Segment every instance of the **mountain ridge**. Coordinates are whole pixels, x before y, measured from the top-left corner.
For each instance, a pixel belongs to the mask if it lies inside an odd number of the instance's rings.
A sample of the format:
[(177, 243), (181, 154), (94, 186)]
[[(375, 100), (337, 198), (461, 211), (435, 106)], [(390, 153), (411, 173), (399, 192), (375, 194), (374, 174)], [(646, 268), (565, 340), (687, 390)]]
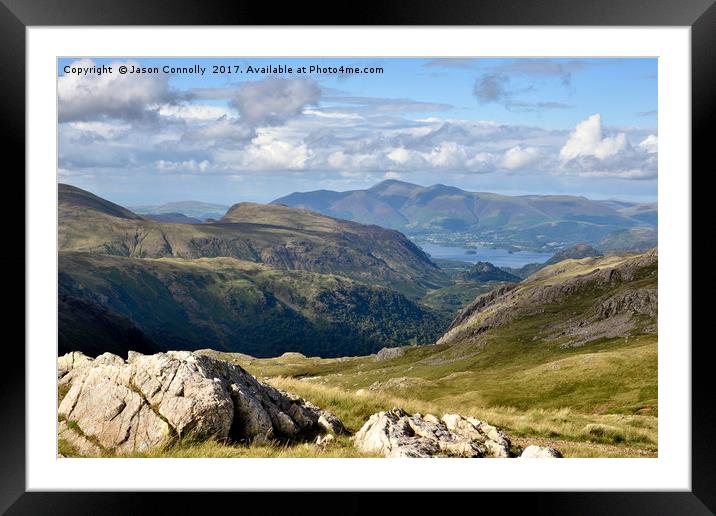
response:
[(63, 251), (80, 251), (140, 258), (157, 258), (166, 257), (190, 259), (206, 257), (228, 257), (268, 264), (281, 269), (341, 274), (355, 279), (389, 285), (406, 293), (419, 292), (444, 280), (439, 269), (422, 250), (401, 233), (395, 230), (336, 219), (308, 211), (273, 205), (239, 203), (230, 208), (221, 220), (199, 224), (185, 224), (167, 223), (148, 219), (82, 190), (61, 185), (59, 200), (59, 248)]
[[(426, 187), (398, 180), (386, 180), (366, 189), (339, 192), (322, 189), (310, 192), (296, 192), (276, 199), (271, 203), (312, 210), (331, 216), (368, 224), (378, 224), (400, 230), (414, 236), (439, 232), (468, 232), (490, 240), (499, 245), (519, 244), (524, 247), (543, 248), (555, 240), (569, 246), (584, 240), (593, 245), (615, 231), (643, 227), (652, 228), (656, 223), (656, 203), (641, 204), (624, 202), (591, 200), (583, 196), (559, 195), (529, 195), (511, 196), (486, 192), (472, 192), (453, 186), (437, 184)], [(622, 239), (630, 240), (628, 234)]]

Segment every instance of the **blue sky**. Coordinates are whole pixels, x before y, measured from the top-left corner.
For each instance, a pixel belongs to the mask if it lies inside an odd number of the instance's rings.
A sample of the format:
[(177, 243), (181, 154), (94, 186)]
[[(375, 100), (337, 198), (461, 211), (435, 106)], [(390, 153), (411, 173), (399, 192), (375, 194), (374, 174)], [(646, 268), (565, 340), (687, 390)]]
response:
[[(294, 191), (366, 188), (388, 177), (423, 184), (445, 183), (470, 190), (515, 194), (567, 193), (589, 197), (649, 201), (657, 199), (657, 59), (360, 59), (278, 58), (129, 59), (61, 59), (58, 63), (59, 148), (58, 179), (129, 206), (190, 199), (227, 204), (247, 200), (266, 202)], [(300, 66), (382, 68), (383, 74), (297, 73)], [(249, 73), (248, 68), (268, 66), (292, 66), (292, 74)], [(121, 66), (159, 67), (160, 73), (117, 73)], [(197, 65), (207, 68), (205, 73), (164, 73), (161, 67), (191, 68)], [(240, 68), (243, 73), (212, 74), (213, 64)], [(92, 66), (112, 66), (112, 73), (95, 74)], [(66, 66), (80, 71), (65, 73)]]

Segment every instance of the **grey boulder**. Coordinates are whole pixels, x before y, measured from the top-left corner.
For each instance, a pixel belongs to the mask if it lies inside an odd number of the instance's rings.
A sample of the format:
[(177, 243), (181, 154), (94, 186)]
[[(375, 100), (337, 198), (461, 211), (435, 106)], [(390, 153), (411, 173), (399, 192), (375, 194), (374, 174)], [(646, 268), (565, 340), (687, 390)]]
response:
[(557, 450), (553, 448), (549, 447), (543, 447), (535, 445), (530, 445), (522, 451), (518, 458), (561, 458), (562, 454)]
[(395, 408), (390, 411), (375, 413), (354, 436), (354, 445), (363, 452), (380, 454), (389, 457), (413, 457), (417, 458), (436, 457), (468, 457), (475, 458), (487, 456), (509, 457), (510, 441), (502, 431), (474, 418), (469, 418), (455, 414), (449, 414), (440, 419), (433, 415), (410, 414), (399, 408)]
[(343, 425), (337, 417), (297, 397), (260, 382), (239, 366), (222, 360), (185, 351), (172, 351), (151, 355), (130, 352), (127, 360), (107, 352), (94, 360), (74, 351), (58, 359), (58, 382), (68, 390), (59, 406), (58, 414), (61, 419), (74, 422), (71, 429), (66, 424), (61, 430), (68, 437), (71, 430), (102, 448), (120, 453), (134, 452), (165, 445), (182, 437), (228, 439), (249, 442), (263, 442), (273, 439), (300, 437), (312, 438), (315, 434), (329, 431), (337, 434), (343, 431)]

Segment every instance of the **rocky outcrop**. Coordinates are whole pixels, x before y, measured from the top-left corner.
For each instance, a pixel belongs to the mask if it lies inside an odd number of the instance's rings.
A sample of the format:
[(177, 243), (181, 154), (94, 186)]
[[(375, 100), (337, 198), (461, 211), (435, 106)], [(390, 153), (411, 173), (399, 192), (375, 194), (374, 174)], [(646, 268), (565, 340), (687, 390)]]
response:
[(344, 433), (342, 422), (335, 416), (302, 399), (262, 383), (235, 364), (185, 351), (172, 351), (148, 356), (130, 352), (127, 361), (118, 356), (106, 353), (93, 360), (77, 352), (58, 358), (59, 385), (69, 389), (59, 405), (58, 416), (68, 422), (60, 429), (72, 445), (71, 431), (101, 448), (126, 453), (164, 445), (183, 437), (227, 439), (248, 442), (263, 442), (270, 439), (313, 438), (321, 432)]
[(543, 447), (535, 445), (530, 445), (521, 452), (518, 458), (561, 458), (562, 454), (557, 450), (553, 448), (549, 447)]
[(616, 315), (627, 313), (632, 314), (639, 314), (651, 317), (656, 317), (658, 312), (658, 288), (642, 288), (621, 292), (602, 301), (597, 308), (597, 317), (600, 319), (607, 319)]
[(517, 283), (521, 281), (521, 278), (502, 269), (495, 266), (489, 262), (478, 261), (468, 271), (463, 274), (463, 278), (470, 281), (486, 282), (493, 281), (513, 282)]
[(405, 353), (405, 349), (400, 347), (394, 347), (390, 348), (383, 348), (376, 353), (375, 358), (376, 361), (385, 361), (400, 357)]
[(466, 417), (456, 414), (446, 414), (440, 419), (433, 415), (410, 414), (399, 408), (395, 408), (388, 412), (380, 412), (372, 415), (354, 437), (354, 445), (363, 452), (381, 454), (387, 457), (411, 457), (415, 458), (438, 457), (466, 457), (471, 458), (488, 457), (510, 457), (510, 440), (502, 430), (472, 417)]
[(477, 314), (482, 312), (487, 308), (501, 301), (503, 297), (516, 289), (517, 285), (512, 284), (501, 286), (485, 294), (480, 295), (470, 304), (460, 311), (449, 327), (445, 335), (437, 342), (439, 343), (453, 330), (459, 327)]
[[(593, 299), (592, 305), (583, 304), (579, 312), (575, 311), (554, 328), (551, 338), (578, 333), (580, 337), (571, 344), (578, 345), (599, 338), (621, 335), (639, 325), (647, 331), (654, 331), (658, 304), (657, 285), (658, 251), (654, 249), (640, 255), (617, 258), (609, 257), (603, 258), (593, 257), (578, 261), (572, 260), (547, 267), (518, 285), (506, 285), (480, 296), (458, 314), (446, 333), (438, 339), (437, 344), (450, 344), (458, 342), (478, 342), (482, 334), (492, 329), (506, 326), (518, 318), (543, 313), (548, 305), (563, 303), (572, 296), (580, 301)], [(640, 319), (634, 316), (647, 316)]]

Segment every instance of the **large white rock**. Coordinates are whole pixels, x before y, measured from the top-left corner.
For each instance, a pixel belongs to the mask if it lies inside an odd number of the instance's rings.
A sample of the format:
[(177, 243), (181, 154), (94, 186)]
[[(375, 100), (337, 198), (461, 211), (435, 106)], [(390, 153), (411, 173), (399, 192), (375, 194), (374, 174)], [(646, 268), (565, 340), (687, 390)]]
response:
[(562, 454), (557, 450), (553, 448), (549, 447), (543, 447), (535, 445), (530, 445), (522, 451), (518, 458), (561, 458)]
[(79, 353), (72, 353), (58, 358), (58, 377), (69, 389), (57, 412), (62, 419), (75, 422), (79, 431), (102, 447), (124, 453), (163, 445), (182, 437), (233, 439), (251, 442), (262, 442), (272, 438), (293, 437), (303, 433), (308, 437), (327, 430), (337, 433), (343, 431), (343, 425), (335, 416), (299, 398), (262, 383), (235, 364), (186, 351), (173, 351), (146, 356), (130, 351), (127, 362), (118, 356), (106, 353), (93, 360)]
[(409, 414), (401, 409), (395, 408), (388, 412), (380, 412), (373, 415), (354, 437), (354, 443), (357, 448), (365, 452), (382, 454), (387, 457), (481, 457), (488, 455), (499, 457), (509, 457), (510, 441), (503, 432), (473, 418), (468, 418), (455, 414), (444, 415), (442, 420), (433, 415)]
[[(399, 408), (395, 408), (390, 411), (373, 414), (354, 437), (354, 445), (361, 451), (380, 454), (387, 457), (414, 457), (418, 458), (437, 457), (464, 457), (473, 458), (486, 457), (507, 458), (513, 456), (510, 451), (511, 443), (506, 433), (502, 430), (478, 419), (457, 414), (446, 414), (440, 419), (433, 415), (410, 414)], [(562, 457), (556, 449), (530, 446), (523, 452), (522, 457)]]

